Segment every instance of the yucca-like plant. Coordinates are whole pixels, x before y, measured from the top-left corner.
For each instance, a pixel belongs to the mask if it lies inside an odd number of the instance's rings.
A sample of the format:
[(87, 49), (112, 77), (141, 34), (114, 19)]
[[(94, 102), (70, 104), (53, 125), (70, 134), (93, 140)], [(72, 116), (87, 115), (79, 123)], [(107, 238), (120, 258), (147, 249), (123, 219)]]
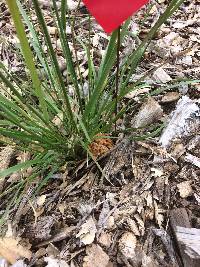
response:
[[(92, 157), (88, 147), (99, 134), (110, 134), (116, 122), (125, 112), (127, 107), (119, 108), (116, 114), (116, 103), (120, 102), (126, 94), (141, 86), (141, 80), (130, 84), (130, 80), (142, 58), (150, 42), (161, 25), (174, 13), (185, 0), (171, 0), (166, 10), (151, 29), (138, 48), (124, 59), (117, 71), (117, 84), (118, 92), (116, 96), (116, 65), (118, 48), (126, 36), (130, 34), (128, 30), (129, 20), (125, 23), (121, 29), (119, 41), (119, 29), (112, 33), (105, 53), (101, 61), (98, 69), (95, 68), (89, 45), (83, 43), (73, 34), (74, 40), (83, 46), (87, 54), (88, 72), (88, 91), (85, 95), (81, 80), (78, 63), (74, 61), (69, 46), (69, 41), (66, 32), (66, 22), (67, 0), (61, 0), (61, 11), (57, 8), (55, 0), (53, 0), (53, 10), (64, 57), (67, 65), (67, 83), (63, 78), (42, 11), (37, 0), (32, 1), (34, 10), (48, 49), (46, 53), (39, 39), (39, 35), (34, 27), (30, 16), (24, 9), (19, 0), (6, 0), (16, 29), (25, 63), (27, 78), (26, 82), (12, 74), (11, 70), (7, 70), (1, 63), (0, 72), (1, 89), (0, 98), (0, 134), (5, 137), (4, 141), (14, 145), (19, 149), (32, 152), (32, 160), (22, 163), (0, 172), (0, 176), (4, 177), (15, 171), (25, 169), (31, 166), (35, 167), (34, 174), (7, 189), (4, 194), (16, 189), (15, 200), (26, 182), (32, 180), (45, 170), (49, 172), (40, 187), (45, 183), (49, 176), (67, 161), (76, 160), (85, 150)], [(30, 33), (28, 38), (25, 32), (25, 24)], [(73, 86), (73, 94), (69, 94), (69, 86)], [(41, 72), (46, 79), (41, 80)], [(72, 29), (74, 24), (72, 19)]]

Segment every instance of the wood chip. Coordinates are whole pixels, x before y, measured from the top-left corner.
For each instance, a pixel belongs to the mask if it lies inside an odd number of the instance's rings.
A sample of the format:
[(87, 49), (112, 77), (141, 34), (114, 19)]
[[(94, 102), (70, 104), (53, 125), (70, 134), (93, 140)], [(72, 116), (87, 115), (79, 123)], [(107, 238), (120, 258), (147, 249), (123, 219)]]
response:
[(192, 228), (188, 228), (177, 226), (177, 240), (182, 244), (185, 246), (185, 251), (186, 253), (189, 257), (199, 259), (199, 265), (200, 263), (200, 229)]
[(180, 95), (178, 92), (169, 92), (165, 94), (161, 100), (162, 103), (168, 103), (176, 101), (179, 99)]
[(107, 267), (109, 263), (109, 257), (103, 250), (99, 245), (93, 244), (92, 245), (87, 247), (86, 250), (87, 256), (84, 257), (83, 267)]
[(163, 111), (161, 107), (152, 97), (148, 98), (147, 102), (143, 104), (140, 110), (136, 116), (134, 118), (132, 122), (133, 127), (138, 128), (147, 126), (154, 122), (158, 121), (162, 116), (163, 115)]
[(156, 82), (161, 83), (166, 83), (171, 81), (172, 80), (170, 76), (165, 72), (163, 68), (159, 68), (154, 72), (153, 77), (153, 78)]
[(178, 245), (182, 259), (184, 266), (185, 267), (199, 267), (200, 265), (200, 231), (199, 229), (191, 228), (191, 226), (188, 215), (185, 209), (183, 208), (178, 208), (180, 209), (175, 209), (171, 211), (170, 212), (170, 221), (173, 232), (177, 240)]
[(188, 153), (185, 157), (185, 159), (186, 161), (191, 163), (195, 166), (199, 168), (200, 168), (200, 158), (197, 157), (193, 155)]
[(195, 131), (197, 130), (200, 125), (200, 121), (199, 119), (200, 113), (200, 109), (196, 103), (188, 97), (187, 96), (183, 96), (178, 102), (176, 107), (176, 111), (172, 112), (171, 117), (166, 128), (163, 132), (160, 139), (160, 143), (161, 143), (163, 147), (169, 147), (172, 142), (173, 138), (183, 138)]

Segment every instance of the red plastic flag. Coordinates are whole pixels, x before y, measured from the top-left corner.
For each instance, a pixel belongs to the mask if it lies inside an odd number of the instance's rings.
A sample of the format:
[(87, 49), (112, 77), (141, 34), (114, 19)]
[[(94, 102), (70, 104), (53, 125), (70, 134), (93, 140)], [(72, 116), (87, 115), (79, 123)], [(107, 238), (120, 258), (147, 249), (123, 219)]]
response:
[(105, 31), (109, 33), (118, 28), (123, 22), (124, 21), (150, 0), (83, 0), (83, 1), (90, 12), (96, 19), (100, 25), (104, 28)]

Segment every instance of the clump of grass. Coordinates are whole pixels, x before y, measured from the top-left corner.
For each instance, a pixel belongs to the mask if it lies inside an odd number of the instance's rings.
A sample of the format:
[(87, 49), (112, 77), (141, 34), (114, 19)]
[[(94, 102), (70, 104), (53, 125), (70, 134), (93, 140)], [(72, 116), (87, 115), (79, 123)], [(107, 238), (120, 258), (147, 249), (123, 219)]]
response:
[[(16, 29), (25, 63), (28, 81), (26, 85), (20, 78), (14, 75), (1, 64), (0, 69), (1, 90), (0, 97), (0, 132), (5, 141), (24, 151), (32, 151), (32, 160), (22, 163), (0, 172), (0, 177), (8, 176), (13, 172), (34, 166), (34, 174), (16, 184), (12, 184), (2, 193), (5, 195), (13, 191), (14, 195), (12, 203), (15, 203), (27, 182), (31, 182), (34, 178), (48, 170), (46, 177), (39, 186), (41, 188), (53, 172), (57, 170), (67, 161), (75, 160), (85, 151), (92, 157), (88, 147), (98, 134), (111, 133), (116, 122), (126, 111), (126, 107), (116, 110), (116, 98), (118, 104), (127, 93), (141, 86), (141, 79), (130, 86), (130, 78), (134, 73), (153, 37), (163, 23), (174, 13), (185, 0), (172, 0), (166, 9), (141, 43), (131, 54), (127, 56), (117, 70), (118, 93), (116, 97), (116, 73), (115, 69), (117, 58), (117, 52), (125, 37), (130, 34), (128, 30), (129, 20), (121, 28), (119, 43), (119, 31), (114, 31), (110, 37), (105, 54), (101, 60), (98, 70), (95, 68), (89, 45), (82, 43), (73, 33), (73, 42), (78, 42), (84, 47), (87, 57), (88, 73), (88, 93), (84, 94), (84, 89), (81, 82), (85, 79), (80, 76), (79, 66), (74, 61), (66, 32), (66, 22), (67, 0), (62, 0), (60, 12), (58, 9), (55, 0), (53, 0), (53, 6), (55, 19), (64, 57), (67, 65), (67, 83), (63, 78), (42, 11), (37, 0), (32, 1), (34, 10), (43, 35), (47, 49), (46, 53), (39, 39), (39, 35), (33, 25), (31, 17), (24, 9), (19, 0), (6, 0)], [(41, 81), (40, 76), (41, 71), (46, 78)], [(69, 89), (72, 85), (74, 94), (69, 94)], [(29, 38), (25, 31), (25, 25), (30, 33)], [(72, 22), (72, 32), (74, 26), (74, 22)]]

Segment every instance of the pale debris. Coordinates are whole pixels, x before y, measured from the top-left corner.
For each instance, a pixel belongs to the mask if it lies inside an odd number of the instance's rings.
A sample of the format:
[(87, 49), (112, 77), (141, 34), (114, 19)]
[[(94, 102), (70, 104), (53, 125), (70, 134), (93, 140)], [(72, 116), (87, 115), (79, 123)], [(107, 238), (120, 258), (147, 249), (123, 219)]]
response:
[(156, 201), (154, 201), (154, 207), (155, 217), (156, 221), (160, 228), (162, 228), (163, 220), (164, 222), (164, 217), (162, 213), (162, 212), (161, 208), (160, 210)]
[(191, 195), (193, 192), (191, 185), (191, 182), (189, 181), (186, 181), (182, 182), (178, 184), (177, 183), (177, 187), (179, 191), (181, 197), (184, 198), (185, 198)]
[(155, 259), (154, 260), (151, 256), (143, 255), (142, 262), (142, 266), (140, 267), (158, 267), (160, 266)]
[(172, 114), (170, 119), (168, 125), (161, 135), (160, 142), (162, 146), (167, 148), (171, 143), (173, 139), (180, 137), (179, 138), (186, 136), (193, 131), (198, 127), (199, 127), (200, 122), (199, 118), (200, 114), (200, 109), (196, 103), (188, 97), (184, 96), (178, 101), (176, 109)]
[(69, 266), (64, 260), (56, 259), (52, 257), (45, 257), (44, 259), (45, 263), (46, 261), (47, 263), (46, 267), (69, 267)]
[(25, 264), (23, 260), (18, 260), (18, 261), (14, 263), (11, 267), (27, 267), (29, 266)]
[(135, 254), (136, 244), (137, 246), (137, 241), (136, 237), (133, 233), (129, 232), (125, 232), (122, 236), (119, 241), (119, 250), (123, 255), (124, 256), (128, 259), (134, 258)]
[(96, 232), (97, 232), (96, 225), (92, 217), (90, 216), (86, 222), (81, 226), (81, 230), (79, 232), (76, 236), (77, 238), (79, 237), (81, 242), (86, 245), (93, 243), (93, 242), (95, 238)]
[(163, 68), (159, 68), (154, 72), (153, 77), (153, 79), (157, 82), (166, 83), (171, 81), (172, 80), (170, 76), (167, 74)]
[[(77, 6), (77, 2), (76, 2), (72, 0), (68, 0), (67, 3), (68, 9), (72, 11), (72, 10), (76, 10)], [(44, 0), (40, 0), (38, 1), (40, 5), (48, 7), (53, 7), (53, 1)], [(58, 0), (56, 4), (58, 9), (59, 7), (60, 9), (61, 5), (60, 0), (59, 2)], [(80, 6), (83, 6), (82, 2)]]
[(46, 195), (40, 195), (42, 196), (38, 196), (36, 202), (38, 206), (43, 206), (45, 202), (46, 198)]
[[(6, 259), (2, 258), (0, 258), (0, 267), (8, 267), (8, 261), (7, 263)], [(0, 257), (1, 257), (1, 256), (0, 255)]]
[(23, 260), (19, 260), (14, 263), (13, 265), (9, 265), (6, 259), (2, 258), (0, 258), (0, 267), (28, 267), (24, 262)]
[(156, 177), (160, 177), (164, 175), (164, 174), (163, 170), (162, 170), (158, 168), (151, 168), (152, 173), (153, 171), (152, 176)]

